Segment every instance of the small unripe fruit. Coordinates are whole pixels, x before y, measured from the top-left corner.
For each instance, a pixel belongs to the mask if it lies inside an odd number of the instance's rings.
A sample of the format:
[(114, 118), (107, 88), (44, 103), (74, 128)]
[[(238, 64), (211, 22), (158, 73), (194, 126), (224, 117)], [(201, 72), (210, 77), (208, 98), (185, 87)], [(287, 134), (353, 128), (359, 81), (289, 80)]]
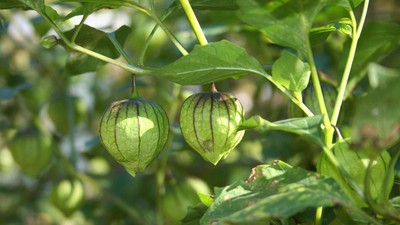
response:
[(100, 135), (101, 141), (110, 154), (133, 176), (138, 172), (144, 170), (159, 154), (164, 148), (168, 138), (169, 127), (169, 123), (167, 115), (160, 105), (152, 101), (140, 98), (131, 98), (113, 102), (104, 113), (101, 119), (100, 128)]
[(35, 177), (39, 175), (50, 163), (52, 159), (54, 150), (54, 146), (52, 143), (52, 138), (49, 134), (42, 132), (35, 128), (30, 128), (30, 129), (17, 133), (13, 139), (8, 146), (15, 161), (20, 167), (23, 172), (28, 176)]
[(65, 179), (53, 186), (50, 195), (50, 199), (51, 203), (61, 211), (64, 215), (68, 217), (74, 213), (81, 205), (84, 199), (84, 187), (81, 181), (76, 179)]
[(215, 90), (212, 92), (195, 94), (186, 99), (183, 104), (180, 113), (180, 125), (182, 133), (187, 143), (195, 150), (206, 160), (216, 165), (218, 161), (226, 157), (232, 149), (234, 149), (241, 140), (244, 134), (244, 130), (237, 130), (244, 118), (244, 112), (243, 107), (239, 101), (229, 93), (220, 93)]

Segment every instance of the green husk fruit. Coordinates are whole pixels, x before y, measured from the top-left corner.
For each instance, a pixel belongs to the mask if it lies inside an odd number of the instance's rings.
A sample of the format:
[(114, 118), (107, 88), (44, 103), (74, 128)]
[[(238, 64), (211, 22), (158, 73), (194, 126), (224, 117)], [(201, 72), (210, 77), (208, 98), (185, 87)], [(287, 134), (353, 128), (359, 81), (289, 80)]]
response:
[(233, 96), (229, 93), (220, 93), (213, 87), (213, 91), (208, 93), (200, 93), (192, 95), (184, 101), (180, 113), (180, 125), (182, 133), (187, 143), (206, 160), (216, 165), (219, 161), (227, 156), (240, 142), (244, 134), (244, 130), (237, 130), (244, 118), (244, 110), (242, 104)]
[(99, 132), (102, 143), (111, 155), (115, 158), (117, 162), (124, 166), (127, 171), (133, 176), (138, 172), (144, 170), (159, 154), (165, 146), (168, 138), (169, 128), (169, 123), (167, 115), (160, 105), (152, 101), (136, 97), (113, 102), (104, 113), (101, 119)]

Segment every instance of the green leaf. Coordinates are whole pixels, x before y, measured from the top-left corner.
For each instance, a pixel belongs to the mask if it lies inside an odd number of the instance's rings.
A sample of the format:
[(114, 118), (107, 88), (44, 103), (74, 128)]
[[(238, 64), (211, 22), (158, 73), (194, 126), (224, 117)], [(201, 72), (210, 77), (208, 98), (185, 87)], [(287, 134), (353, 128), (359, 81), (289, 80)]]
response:
[(189, 2), (194, 9), (198, 9), (215, 10), (234, 10), (238, 9), (238, 6), (235, 1), (229, 0), (217, 0), (219, 1), (211, 0), (193, 0)]
[(206, 84), (229, 78), (233, 78), (237, 79), (241, 76), (251, 73), (260, 74), (264, 76), (269, 76), (263, 69), (259, 62), (253, 57), (247, 54), (247, 52), (242, 48), (228, 41), (225, 40), (212, 43), (202, 46), (195, 46), (193, 51), (189, 54), (180, 58), (174, 62), (163, 67), (154, 72), (161, 77), (176, 83), (183, 85)]
[[(92, 50), (98, 53), (109, 57), (114, 59), (119, 57), (120, 55), (108, 37), (107, 34), (101, 31), (87, 25), (83, 25), (75, 41), (79, 45)], [(79, 53), (74, 53), (68, 60), (66, 66), (67, 73), (70, 75), (75, 75), (93, 71), (97, 70), (101, 66), (105, 64), (105, 62), (91, 57), (85, 54)], [(114, 32), (117, 40), (122, 44), (124, 43), (127, 37), (131, 30), (130, 28), (124, 25), (122, 26)], [(74, 33), (76, 28), (66, 32), (65, 35), (70, 39)]]
[(331, 178), (316, 175), (315, 173), (307, 171), (301, 168), (292, 168), (286, 164), (279, 161), (277, 161), (270, 165), (261, 165), (253, 169), (252, 173), (246, 181), (239, 181), (221, 189), (216, 194), (215, 202), (209, 208), (202, 219), (200, 224), (268, 224), (268, 220), (272, 218), (287, 218), (311, 207), (314, 208), (322, 206), (326, 207), (343, 204), (349, 200), (340, 189), (339, 185)]
[(154, 9), (150, 6), (153, 4), (153, 1), (147, 0), (144, 1), (140, 0), (130, 0), (132, 1), (126, 0), (60, 0), (63, 2), (75, 2), (91, 4), (88, 6), (84, 6), (84, 7), (73, 14), (80, 13), (81, 10), (84, 11), (97, 10), (99, 5), (100, 6), (107, 8), (117, 8), (123, 6), (134, 8), (141, 10), (150, 11)]
[[(380, 22), (368, 22), (364, 28), (359, 40), (357, 48), (351, 73), (352, 76), (348, 86), (347, 91), (349, 92), (354, 89), (357, 83), (365, 77), (367, 68), (370, 62), (374, 62), (386, 55), (397, 48), (400, 43), (400, 25), (396, 23)], [(348, 57), (342, 57), (340, 65), (343, 68)], [(345, 47), (346, 50), (343, 55), (347, 56), (349, 47)]]
[(81, 6), (76, 8), (65, 17), (64, 20), (67, 20), (71, 18), (76, 16), (83, 15), (87, 16), (93, 13), (94, 12), (104, 8), (110, 8), (114, 9), (120, 7), (121, 5), (121, 3), (116, 3), (112, 1), (111, 1), (107, 3), (90, 3), (84, 2), (80, 3), (82, 4)]
[(310, 70), (310, 66), (302, 61), (295, 55), (287, 51), (283, 51), (281, 57), (275, 61), (272, 67), (272, 73), (273, 79), (288, 89), (296, 93), (299, 93), (305, 89), (308, 85), (311, 72)]
[(317, 116), (301, 118), (294, 118), (285, 120), (277, 121), (273, 123), (266, 120), (259, 116), (254, 116), (244, 121), (241, 125), (239, 129), (250, 129), (255, 128), (261, 132), (266, 132), (272, 130), (279, 130), (297, 134), (305, 136), (309, 138), (319, 145), (324, 147), (323, 140), (323, 135), (321, 129), (321, 125), (323, 121), (323, 115), (317, 115)]
[(197, 193), (198, 196), (200, 200), (205, 206), (209, 207), (214, 201), (214, 197), (211, 195), (207, 194)]
[(181, 220), (181, 224), (184, 225), (198, 225), (200, 222), (200, 220), (208, 208), (203, 204), (200, 203), (194, 207), (188, 207), (188, 210), (186, 216)]
[[(351, 150), (349, 146), (344, 140), (335, 144), (334, 150), (334, 154), (336, 158), (345, 171), (350, 175), (350, 177), (360, 188), (365, 194), (365, 185), (366, 171), (371, 158), (378, 153), (378, 155), (372, 165), (372, 170), (371, 177), (368, 178), (371, 191), (371, 197), (376, 200), (384, 190), (387, 189), (385, 193), (389, 193), (393, 185), (393, 178), (389, 180), (389, 184), (384, 184), (384, 178), (386, 173), (394, 173), (389, 171), (390, 154), (386, 151), (382, 151), (378, 152), (371, 149)], [(355, 190), (351, 188), (346, 180), (339, 170), (328, 160), (325, 154), (322, 154), (318, 164), (318, 170), (322, 175), (326, 175), (332, 177), (339, 183), (343, 190), (353, 201), (356, 204), (360, 207), (366, 206), (365, 200), (359, 196)], [(387, 198), (390, 196), (384, 196)]]
[(348, 11), (350, 11), (354, 9), (365, 0), (335, 0), (333, 1), (329, 1), (328, 4), (334, 6), (338, 6), (343, 8), (347, 10)]
[(52, 22), (56, 24), (60, 24), (62, 21), (61, 17), (57, 12), (57, 11), (52, 8), (51, 7), (46, 5), (44, 0), (18, 0), (28, 6), (30, 8), (34, 10), (42, 16), (47, 18), (51, 20)]
[(328, 38), (331, 33), (336, 32), (340, 32), (349, 36), (350, 38), (352, 35), (352, 31), (351, 20), (348, 18), (342, 18), (336, 22), (330, 23), (323, 26), (312, 28), (310, 31), (310, 40), (312, 44), (317, 44), (324, 41)]
[(398, 105), (400, 93), (400, 75), (387, 81), (387, 85), (383, 85), (370, 91), (367, 95), (363, 96), (356, 104), (356, 110), (352, 125), (352, 140), (356, 145), (369, 146), (380, 149), (388, 147), (392, 144), (399, 138), (400, 116), (400, 103)]
[(309, 34), (313, 20), (319, 11), (325, 6), (328, 1), (326, 0), (292, 0), (270, 1), (268, 3), (261, 5), (253, 0), (237, 0), (241, 12), (239, 16), (244, 22), (258, 29), (270, 39), (275, 44), (293, 48), (301, 52), (305, 57), (307, 50), (307, 46)]
[(16, 0), (1, 0), (0, 3), (0, 9), (29, 9), (29, 7), (25, 4)]

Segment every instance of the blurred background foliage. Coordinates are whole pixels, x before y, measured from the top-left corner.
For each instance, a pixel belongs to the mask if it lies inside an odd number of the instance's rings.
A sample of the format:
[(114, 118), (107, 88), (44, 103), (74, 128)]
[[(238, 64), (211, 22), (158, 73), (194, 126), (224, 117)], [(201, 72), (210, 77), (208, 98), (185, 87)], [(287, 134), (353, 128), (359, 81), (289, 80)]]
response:
[[(261, 134), (254, 131), (247, 131), (242, 142), (228, 157), (216, 166), (206, 162), (186, 145), (180, 132), (177, 118), (182, 101), (191, 94), (203, 90), (208, 91), (209, 86), (179, 86), (153, 76), (138, 77), (139, 94), (143, 97), (157, 101), (169, 114), (172, 132), (169, 146), (147, 170), (133, 178), (111, 158), (101, 145), (98, 138), (98, 124), (103, 112), (111, 101), (129, 97), (131, 74), (111, 65), (102, 66), (96, 71), (73, 76), (65, 68), (66, 63), (75, 53), (70, 53), (60, 46), (50, 49), (43, 48), (40, 44), (41, 37), (52, 32), (48, 24), (33, 11), (11, 10), (1, 10), (0, 16), (0, 224), (14, 225), (23, 224), (35, 225), (62, 224), (154, 224), (161, 220), (163, 224), (178, 224), (185, 214), (188, 206), (196, 205), (199, 201), (196, 193), (212, 193), (213, 187), (227, 185), (239, 179), (246, 179), (254, 166), (277, 159), (283, 160), (294, 166), (315, 170), (316, 159), (320, 151), (318, 147), (300, 136), (278, 131)], [(268, 68), (278, 58), (282, 48), (272, 45), (259, 33), (243, 24), (239, 19), (235, 10), (195, 10), (209, 42), (227, 39), (244, 48)], [(261, 77), (250, 75), (236, 80), (225, 80), (217, 83), (218, 90), (232, 92), (243, 103), (247, 117), (259, 115), (272, 121), (288, 118), (288, 100)], [(144, 43), (155, 23), (148, 16), (131, 9), (102, 9), (89, 17), (85, 23), (104, 31), (112, 31), (123, 25), (130, 26), (132, 30), (126, 38), (125, 49), (134, 60), (138, 59)], [(343, 57), (342, 50), (347, 39), (342, 33), (333, 33), (326, 41), (314, 46), (316, 61), (321, 72), (332, 84), (340, 80), (340, 62)], [(81, 179), (85, 191), (84, 198), (70, 214), (64, 215), (51, 202), (53, 190), (62, 179)], [(160, 67), (181, 56), (161, 30), (155, 35), (146, 54), (144, 62), (145, 66)], [(368, 21), (378, 20), (400, 23), (400, 2), (395, 0), (376, 0), (371, 2)], [(165, 22), (188, 50), (197, 42), (183, 13), (179, 10)], [(17, 156), (11, 152), (11, 148), (50, 149), (44, 153), (30, 154), (31, 162), (24, 162), (27, 168), (39, 166), (43, 157), (49, 158), (37, 173), (28, 174), (17, 163)], [(400, 49), (396, 48), (378, 59), (379, 65), (399, 70)], [(314, 24), (319, 25), (334, 18), (345, 17), (345, 12), (340, 9), (333, 8), (323, 11), (317, 18)], [(60, 14), (65, 15), (76, 5), (72, 4), (53, 5)], [(354, 93), (362, 93), (369, 85), (368, 80), (364, 79)], [(72, 18), (65, 25), (65, 29), (71, 29), (79, 20)], [(351, 118), (353, 101), (345, 107), (347, 117)], [(159, 4), (160, 10), (164, 10), (171, 1), (165, 1)], [(346, 121), (344, 121), (344, 134), (346, 135)], [(398, 192), (397, 184), (394, 192)]]

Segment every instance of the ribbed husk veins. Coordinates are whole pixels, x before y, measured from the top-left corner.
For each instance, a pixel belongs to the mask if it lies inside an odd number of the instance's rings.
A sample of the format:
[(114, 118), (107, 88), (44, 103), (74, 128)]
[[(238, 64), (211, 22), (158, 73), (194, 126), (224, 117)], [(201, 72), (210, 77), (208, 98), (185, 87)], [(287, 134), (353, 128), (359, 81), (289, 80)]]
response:
[(229, 93), (212, 92), (210, 93), (203, 93), (195, 94), (186, 99), (182, 106), (180, 113), (180, 127), (186, 142), (206, 160), (214, 164), (214, 165), (227, 156), (232, 149), (240, 142), (244, 134), (244, 130), (238, 131), (237, 129), (244, 118), (244, 112), (243, 107), (240, 102)]
[(144, 170), (158, 155), (164, 147), (168, 139), (169, 125), (168, 117), (162, 107), (152, 101), (139, 98), (131, 98), (113, 102), (104, 113), (101, 119), (100, 126), (100, 135), (101, 141), (110, 154), (133, 176), (138, 172)]

